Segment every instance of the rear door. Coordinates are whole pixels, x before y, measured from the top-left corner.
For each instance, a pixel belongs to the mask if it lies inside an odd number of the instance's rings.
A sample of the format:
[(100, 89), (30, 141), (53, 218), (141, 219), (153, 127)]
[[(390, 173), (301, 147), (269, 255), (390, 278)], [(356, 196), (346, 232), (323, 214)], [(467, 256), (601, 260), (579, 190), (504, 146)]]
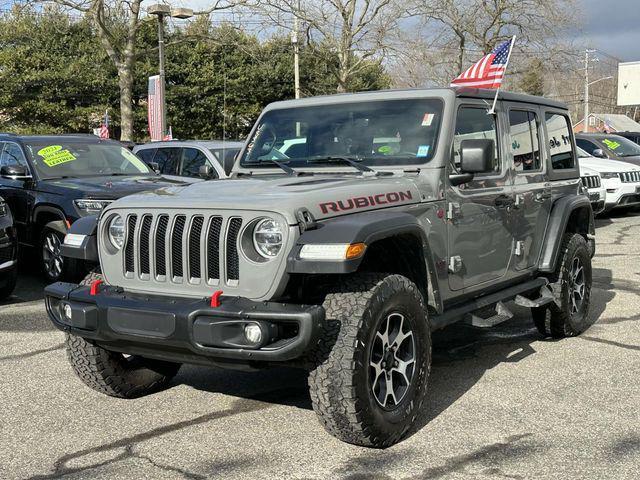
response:
[(158, 164), (158, 169), (160, 174), (169, 175), (178, 175), (181, 160), (182, 148), (178, 147), (159, 147), (152, 161)]
[(510, 156), (511, 167), (513, 174), (513, 182), (514, 206), (513, 210), (514, 230), (514, 269), (519, 272), (536, 266), (544, 237), (546, 226), (550, 213), (552, 192), (551, 185), (547, 180), (542, 136), (540, 114), (538, 107), (533, 105), (506, 103), (509, 128)]
[(498, 140), (503, 137), (497, 133), (501, 125), (496, 123), (496, 116), (487, 114), (487, 107), (484, 102), (469, 100), (459, 106), (455, 126), (451, 171), (458, 171), (461, 141), (467, 139), (493, 139), (496, 147), (493, 172), (475, 176), (471, 182), (457, 186), (449, 186), (447, 194), (447, 225), (449, 260), (449, 285), (452, 290), (466, 289), (487, 282), (492, 282), (505, 276), (511, 262), (513, 237), (510, 227), (513, 199), (510, 173), (503, 154), (505, 146)]

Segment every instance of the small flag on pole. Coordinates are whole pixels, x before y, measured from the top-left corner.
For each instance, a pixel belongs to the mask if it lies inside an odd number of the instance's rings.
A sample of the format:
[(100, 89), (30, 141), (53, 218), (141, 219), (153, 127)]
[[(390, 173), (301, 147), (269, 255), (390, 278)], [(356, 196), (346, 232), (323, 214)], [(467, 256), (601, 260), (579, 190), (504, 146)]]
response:
[(172, 127), (170, 126), (169, 125), (168, 132), (163, 138), (164, 141), (168, 141), (173, 140), (172, 131)]
[(99, 138), (105, 139), (109, 139), (109, 122), (108, 109), (107, 111), (106, 109), (104, 118), (102, 123), (100, 126), (98, 134)]
[(451, 87), (459, 87), (463, 86), (479, 88), (496, 89), (500, 87), (505, 73), (515, 38), (515, 35), (511, 40), (503, 42), (499, 45), (490, 53), (484, 57), (457, 77), (451, 83)]
[(150, 76), (148, 80), (148, 124), (151, 141), (160, 141), (163, 139), (162, 110), (162, 97), (163, 93), (160, 83), (160, 75)]

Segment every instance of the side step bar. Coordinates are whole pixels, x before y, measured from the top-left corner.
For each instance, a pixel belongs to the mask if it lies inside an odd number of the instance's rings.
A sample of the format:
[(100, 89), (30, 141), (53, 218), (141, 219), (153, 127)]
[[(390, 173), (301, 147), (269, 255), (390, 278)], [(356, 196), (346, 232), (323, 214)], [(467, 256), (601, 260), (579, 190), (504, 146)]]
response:
[[(432, 331), (443, 328), (462, 319), (464, 315), (480, 309), (489, 306), (505, 301), (512, 300), (518, 297), (525, 299), (520, 294), (541, 288), (547, 285), (547, 279), (539, 277), (530, 281), (507, 288), (498, 292), (479, 297), (467, 302), (449, 309), (439, 315), (435, 315), (431, 317), (431, 327)], [(549, 303), (554, 300), (552, 297), (550, 301), (542, 304)], [(540, 299), (532, 301), (535, 302)]]

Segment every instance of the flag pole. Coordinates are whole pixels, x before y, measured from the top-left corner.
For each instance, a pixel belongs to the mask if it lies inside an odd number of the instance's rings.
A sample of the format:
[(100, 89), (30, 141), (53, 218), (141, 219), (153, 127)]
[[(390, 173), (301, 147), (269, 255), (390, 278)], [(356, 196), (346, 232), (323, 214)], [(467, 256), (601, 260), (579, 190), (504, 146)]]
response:
[[(510, 46), (505, 65), (505, 71), (504, 69), (503, 79), (506, 75), (506, 70), (507, 70), (513, 47), (515, 43), (516, 35), (514, 35), (511, 41)], [(497, 112), (495, 112), (495, 108), (497, 103), (499, 92), (501, 87), (501, 83), (497, 89), (491, 109), (488, 113), (489, 115), (493, 115)]]

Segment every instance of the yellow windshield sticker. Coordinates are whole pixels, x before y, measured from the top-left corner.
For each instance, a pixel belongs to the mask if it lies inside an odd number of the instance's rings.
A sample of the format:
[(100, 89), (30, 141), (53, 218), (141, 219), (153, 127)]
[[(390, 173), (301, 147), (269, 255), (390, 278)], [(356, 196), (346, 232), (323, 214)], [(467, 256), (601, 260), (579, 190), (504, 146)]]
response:
[(76, 160), (76, 158), (68, 149), (63, 149), (61, 145), (53, 145), (40, 149), (37, 153), (43, 158), (43, 162), (49, 167), (53, 167), (61, 164)]
[(604, 139), (603, 142), (610, 150), (615, 150), (621, 146), (622, 145), (618, 142), (613, 140), (608, 139)]

